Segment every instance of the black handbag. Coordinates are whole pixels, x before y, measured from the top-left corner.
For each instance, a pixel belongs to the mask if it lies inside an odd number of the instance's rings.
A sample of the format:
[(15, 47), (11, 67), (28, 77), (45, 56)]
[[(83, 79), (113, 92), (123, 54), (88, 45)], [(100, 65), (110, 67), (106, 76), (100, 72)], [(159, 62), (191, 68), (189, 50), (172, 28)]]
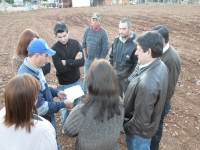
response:
[(44, 76), (45, 75), (49, 73), (50, 73), (51, 67), (51, 63), (49, 61), (45, 66), (41, 67), (43, 71)]

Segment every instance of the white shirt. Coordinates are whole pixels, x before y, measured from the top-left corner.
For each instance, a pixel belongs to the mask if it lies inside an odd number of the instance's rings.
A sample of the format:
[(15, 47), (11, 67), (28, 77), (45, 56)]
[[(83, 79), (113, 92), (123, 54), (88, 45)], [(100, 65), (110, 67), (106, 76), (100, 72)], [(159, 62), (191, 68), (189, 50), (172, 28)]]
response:
[(139, 66), (139, 70), (142, 70), (140, 69), (145, 68), (150, 65), (153, 61), (150, 62), (146, 64), (142, 65)]
[(168, 50), (169, 46), (169, 41), (163, 49), (163, 53), (164, 53)]
[(39, 116), (42, 120), (43, 121), (35, 120), (34, 121), (34, 126), (31, 126), (31, 131), (30, 133), (26, 132), (26, 130), (24, 127), (23, 130), (20, 126), (16, 131), (15, 129), (15, 125), (9, 126), (11, 127), (6, 127), (3, 122), (4, 122), (5, 111), (5, 107), (1, 110), (0, 111), (0, 150), (57, 150), (57, 147), (55, 130), (51, 124), (45, 119)]

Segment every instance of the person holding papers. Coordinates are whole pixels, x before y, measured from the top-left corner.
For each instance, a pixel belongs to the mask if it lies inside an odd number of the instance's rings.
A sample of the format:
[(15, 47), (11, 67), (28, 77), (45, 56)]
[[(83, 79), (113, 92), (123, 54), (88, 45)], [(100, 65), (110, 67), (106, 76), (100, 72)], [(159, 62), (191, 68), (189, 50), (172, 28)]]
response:
[(119, 148), (118, 144), (118, 140), (123, 123), (124, 113), (123, 103), (120, 98), (116, 73), (112, 67), (107, 60), (104, 59), (94, 60), (94, 61), (88, 71), (86, 78), (88, 88), (88, 92), (86, 96), (79, 105), (73, 108), (66, 121), (63, 127), (65, 134), (70, 137), (77, 137), (75, 145), (75, 150), (118, 150)]
[[(41, 39), (38, 38), (31, 41), (28, 47), (28, 57), (25, 58), (24, 61), (20, 67), (17, 74), (20, 75), (26, 73), (27, 73), (33, 76), (39, 81), (40, 85), (40, 89), (38, 93), (38, 99), (36, 104), (36, 108), (39, 115), (40, 115), (49, 121), (54, 127), (56, 131), (56, 121), (53, 113), (57, 113), (60, 109), (65, 108), (65, 107), (69, 109), (72, 107), (72, 103), (68, 99), (64, 101), (56, 102), (55, 103), (53, 99), (54, 97), (63, 98), (67, 98), (67, 96), (64, 91), (58, 91), (58, 90), (51, 87), (49, 85), (46, 80), (42, 70), (41, 67), (45, 66), (46, 62), (48, 61), (48, 57), (51, 56), (55, 55), (56, 52), (49, 48), (48, 44), (45, 40)], [(57, 139), (58, 149), (59, 150), (61, 149), (58, 141)]]
[[(63, 22), (59, 22), (55, 25), (54, 29), (54, 33), (58, 41), (52, 46), (52, 49), (56, 51), (56, 54), (52, 57), (54, 66), (55, 66), (56, 70), (56, 75), (58, 79), (58, 90), (62, 90), (62, 91), (73, 86), (77, 85), (81, 86), (80, 73), (79, 67), (83, 66), (84, 64), (84, 58), (82, 48), (80, 44), (77, 40), (69, 38), (68, 27)], [(63, 126), (69, 114), (69, 109), (65, 108), (60, 111), (61, 113), (61, 120), (62, 126)], [(75, 106), (80, 102), (81, 98), (80, 96), (79, 98), (75, 99), (73, 105), (74, 106)], [(61, 99), (62, 102), (65, 99)]]

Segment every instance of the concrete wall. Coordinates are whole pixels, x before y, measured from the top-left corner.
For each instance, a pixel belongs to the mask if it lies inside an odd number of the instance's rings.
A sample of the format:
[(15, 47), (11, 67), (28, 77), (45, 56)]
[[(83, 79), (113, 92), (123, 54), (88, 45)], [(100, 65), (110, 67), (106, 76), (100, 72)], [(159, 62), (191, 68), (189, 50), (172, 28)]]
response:
[(109, 6), (122, 5), (129, 5), (129, 0), (105, 0), (106, 5)]
[(72, 7), (85, 7), (88, 6), (86, 7), (90, 6), (90, 0), (72, 0)]

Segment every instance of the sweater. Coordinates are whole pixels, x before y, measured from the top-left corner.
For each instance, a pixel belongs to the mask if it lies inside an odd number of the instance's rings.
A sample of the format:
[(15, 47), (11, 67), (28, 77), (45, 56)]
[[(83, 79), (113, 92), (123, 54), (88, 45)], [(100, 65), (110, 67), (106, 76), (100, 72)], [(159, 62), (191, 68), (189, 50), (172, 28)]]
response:
[(75, 150), (117, 150), (119, 149), (118, 142), (119, 136), (122, 129), (124, 114), (124, 110), (123, 105), (119, 106), (120, 108), (121, 115), (117, 115), (115, 114), (113, 118), (107, 120), (107, 115), (105, 115), (104, 120), (104, 122), (100, 122), (97, 120), (93, 119), (96, 112), (99, 108), (99, 106), (92, 105), (88, 111), (87, 110), (86, 115), (83, 115), (81, 111), (83, 104), (79, 104), (72, 110), (67, 119), (63, 128), (64, 131), (67, 136), (72, 137), (78, 136), (75, 145)]
[(46, 81), (41, 68), (36, 69), (30, 64), (25, 59), (23, 63), (19, 69), (18, 71), (18, 75), (25, 73), (27, 73), (33, 76), (39, 81), (40, 85), (40, 90), (38, 93), (38, 99), (36, 105), (37, 110), (39, 115), (43, 116), (44, 118), (49, 120), (50, 122), (51, 120), (50, 118), (54, 116), (54, 113), (58, 112), (61, 108), (64, 108), (64, 102), (62, 101), (58, 102), (54, 102), (53, 99), (53, 97), (56, 97), (58, 93), (58, 90), (56, 89), (51, 88)]
[(55, 130), (52, 125), (48, 121), (41, 117), (40, 116), (38, 121), (34, 119), (34, 126), (31, 126), (31, 131), (30, 133), (26, 132), (26, 128), (23, 128), (19, 127), (16, 131), (15, 129), (15, 125), (12, 125), (8, 127), (4, 125), (5, 108), (3, 108), (0, 112), (0, 139), (1, 143), (0, 146), (0, 150), (57, 150), (56, 135)]
[(14, 55), (12, 58), (12, 66), (13, 74), (16, 75), (18, 71), (19, 68), (23, 62), (26, 57), (27, 56), (18, 55)]
[(84, 56), (80, 59), (75, 59), (76, 56), (78, 52), (82, 52), (83, 53), (80, 43), (76, 40), (72, 39), (69, 38), (67, 43), (65, 44), (60, 43), (59, 41), (52, 46), (52, 49), (56, 51), (56, 54), (53, 56), (52, 57), (53, 62), (56, 69), (56, 75), (58, 79), (59, 84), (62, 85), (66, 85), (71, 84), (79, 80), (80, 78), (80, 72), (79, 67), (82, 67), (84, 64)]
[[(18, 71), (18, 70), (26, 57), (26, 56), (21, 55), (17, 55), (15, 54), (12, 58), (12, 70), (14, 75), (16, 75)], [(45, 66), (41, 67), (43, 71), (44, 75), (45, 75), (49, 73), (50, 73), (51, 68), (50, 67), (50, 62), (48, 62)]]
[(181, 61), (179, 56), (175, 49), (171, 46), (170, 45), (166, 52), (163, 53), (161, 57), (161, 59), (165, 64), (167, 67), (169, 71), (169, 80), (167, 93), (166, 102), (169, 102), (174, 94), (175, 88), (180, 74), (181, 68)]
[(106, 56), (108, 53), (108, 45), (109, 47), (108, 37), (106, 32), (102, 27), (97, 31), (90, 29), (90, 27), (87, 27), (85, 31), (83, 36), (82, 43), (82, 48), (86, 48), (87, 56), (88, 59), (93, 60), (95, 58), (106, 58)]

